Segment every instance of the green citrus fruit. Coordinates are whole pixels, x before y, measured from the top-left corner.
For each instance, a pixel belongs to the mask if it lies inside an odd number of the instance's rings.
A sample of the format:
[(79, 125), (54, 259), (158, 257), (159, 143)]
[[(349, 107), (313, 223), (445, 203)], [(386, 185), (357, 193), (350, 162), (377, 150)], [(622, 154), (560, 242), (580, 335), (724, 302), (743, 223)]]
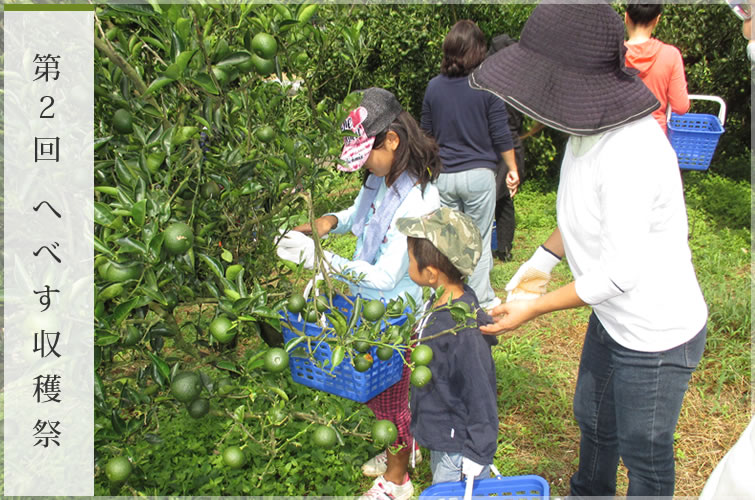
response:
[(358, 352), (360, 353), (364, 353), (368, 352), (370, 348), (370, 344), (364, 340), (360, 339), (356, 339), (352, 344), (353, 349)]
[(267, 370), (274, 373), (278, 373), (281, 372), (287, 368), (289, 364), (289, 355), (283, 348), (270, 348), (264, 356), (264, 365)]
[(219, 395), (226, 395), (233, 391), (235, 387), (233, 380), (229, 377), (224, 377), (218, 381), (216, 389)]
[(304, 67), (309, 61), (309, 56), (306, 52), (302, 51), (297, 54), (294, 59), (294, 64), (299, 67)]
[(125, 109), (118, 109), (113, 116), (113, 123), (112, 121), (113, 129), (118, 133), (123, 134), (127, 134), (132, 132), (133, 128), (132, 123), (132, 119), (131, 115), (129, 111)]
[(199, 398), (188, 404), (187, 408), (189, 415), (193, 418), (198, 419), (203, 417), (208, 414), (210, 408), (210, 404), (208, 400), (203, 398)]
[(141, 339), (143, 335), (143, 332), (133, 325), (129, 324), (126, 328), (126, 334), (121, 342), (122, 345), (127, 347), (136, 345)]
[(253, 54), (251, 60), (256, 72), (262, 76), (267, 76), (275, 72), (275, 64), (274, 60), (270, 59), (266, 59), (261, 57), (256, 54)]
[(213, 320), (210, 325), (209, 328), (211, 335), (219, 342), (223, 344), (227, 343), (233, 340), (237, 332), (233, 325), (231, 320), (227, 316), (220, 315)]
[(220, 195), (220, 188), (217, 182), (210, 180), (200, 186), (200, 192), (201, 196), (205, 199), (217, 199)]
[(254, 53), (265, 59), (271, 59), (277, 54), (277, 43), (274, 37), (266, 33), (258, 33), (252, 38), (251, 47)]
[(392, 444), (396, 441), (398, 433), (396, 425), (391, 420), (377, 420), (372, 428), (372, 437), (376, 445), (380, 447), (386, 447)]
[(164, 231), (164, 246), (169, 253), (175, 255), (182, 254), (186, 252), (192, 247), (194, 240), (193, 230), (187, 224), (180, 222), (169, 225)]
[(370, 369), (374, 362), (373, 358), (370, 354), (366, 353), (359, 353), (354, 359), (354, 366), (356, 371), (361, 372), (365, 372)]
[(222, 457), (224, 464), (233, 469), (239, 469), (243, 467), (246, 462), (246, 458), (242, 450), (237, 446), (232, 446), (225, 449), (222, 454)]
[(275, 132), (272, 126), (268, 125), (258, 128), (255, 134), (257, 139), (264, 143), (270, 143), (275, 137)]
[(239, 71), (243, 73), (247, 73), (251, 71), (254, 69), (254, 65), (250, 54), (250, 57), (247, 59), (237, 64), (236, 67)]
[(415, 367), (411, 374), (410, 380), (412, 385), (420, 388), (425, 386), (432, 379), (432, 374), (428, 366), (420, 365)]
[(312, 307), (306, 314), (306, 321), (309, 323), (314, 323), (318, 320), (319, 315), (316, 309)]
[(385, 305), (379, 300), (375, 299), (371, 300), (364, 305), (363, 311), (363, 315), (366, 320), (373, 322), (380, 320), (383, 316), (385, 312)]
[(431, 347), (425, 344), (421, 344), (416, 347), (412, 350), (411, 357), (411, 361), (416, 364), (421, 366), (425, 366), (429, 364), (432, 360), (433, 356), (433, 352)]
[(335, 430), (325, 425), (318, 425), (312, 434), (312, 442), (317, 446), (324, 448), (333, 448), (337, 442), (337, 438)]
[(132, 466), (129, 460), (123, 456), (119, 456), (113, 458), (108, 461), (105, 467), (105, 473), (109, 481), (115, 483), (119, 483), (125, 481), (132, 471)]
[(306, 299), (302, 295), (293, 295), (289, 298), (287, 306), (288, 311), (293, 314), (297, 314), (304, 310), (306, 303)]
[(377, 356), (380, 360), (385, 361), (389, 360), (393, 355), (394, 351), (394, 349), (388, 346), (380, 346), (377, 350)]
[(190, 372), (179, 372), (174, 378), (171, 384), (171, 391), (174, 397), (179, 401), (185, 403), (189, 403), (198, 398), (202, 388), (200, 378), (196, 373)]
[(330, 309), (330, 304), (327, 296), (318, 296), (315, 300), (315, 307), (317, 311), (321, 313), (325, 312)]

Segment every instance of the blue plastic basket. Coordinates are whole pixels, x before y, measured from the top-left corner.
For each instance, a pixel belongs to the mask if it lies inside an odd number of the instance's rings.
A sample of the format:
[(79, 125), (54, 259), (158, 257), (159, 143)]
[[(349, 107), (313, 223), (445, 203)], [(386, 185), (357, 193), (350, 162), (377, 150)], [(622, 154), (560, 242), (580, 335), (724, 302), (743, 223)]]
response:
[[(310, 341), (308, 354), (326, 369), (318, 367), (309, 357), (291, 355), (289, 363), (292, 379), (303, 385), (362, 403), (371, 399), (400, 380), (403, 368), (403, 361), (401, 356), (394, 352), (389, 360), (383, 361), (377, 357), (377, 346), (372, 346), (369, 352), (374, 359), (373, 365), (365, 372), (356, 372), (349, 356), (331, 372), (328, 367), (332, 352), (330, 346), (326, 341)], [(303, 334), (313, 338), (322, 334), (322, 328), (315, 323), (306, 323), (299, 314), (281, 311), (283, 336), (286, 343), (296, 338), (298, 334), (290, 329), (289, 325)], [(336, 296), (332, 302), (335, 307), (349, 317), (353, 306), (344, 297)], [(382, 332), (390, 325), (402, 325), (408, 317), (403, 315), (395, 318), (384, 318)], [(297, 346), (307, 348), (306, 340)]]
[[(472, 497), (485, 496), (493, 496), (503, 499), (509, 498), (524, 499), (548, 499), (550, 495), (549, 485), (543, 478), (535, 475), (524, 475), (507, 477), (501, 476), (475, 481), (472, 492)], [(421, 493), (419, 498), (431, 499), (430, 498), (449, 500), (453, 499), (460, 500), (464, 497), (466, 483), (463, 481), (455, 482), (439, 483), (426, 489)]]
[(668, 129), (667, 133), (672, 146), (677, 154), (679, 167), (683, 169), (700, 170), (708, 170), (720, 136), (725, 131), (717, 117), (713, 115), (689, 113), (682, 115), (672, 113), (668, 123)]

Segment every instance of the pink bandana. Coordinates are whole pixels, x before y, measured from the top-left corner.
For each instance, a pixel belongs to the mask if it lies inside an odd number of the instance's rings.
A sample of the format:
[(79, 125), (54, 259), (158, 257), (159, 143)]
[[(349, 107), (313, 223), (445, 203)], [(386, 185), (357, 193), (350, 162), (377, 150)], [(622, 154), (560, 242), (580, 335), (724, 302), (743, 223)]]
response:
[(371, 152), (374, 143), (375, 137), (368, 137), (365, 132), (363, 122), (367, 118), (368, 110), (362, 106), (353, 110), (344, 122), (342, 126), (343, 131), (349, 130), (357, 134), (357, 137), (344, 137), (344, 144), (340, 158), (347, 164), (345, 165), (338, 165), (337, 168), (342, 171), (349, 172), (353, 172), (362, 167), (367, 160)]

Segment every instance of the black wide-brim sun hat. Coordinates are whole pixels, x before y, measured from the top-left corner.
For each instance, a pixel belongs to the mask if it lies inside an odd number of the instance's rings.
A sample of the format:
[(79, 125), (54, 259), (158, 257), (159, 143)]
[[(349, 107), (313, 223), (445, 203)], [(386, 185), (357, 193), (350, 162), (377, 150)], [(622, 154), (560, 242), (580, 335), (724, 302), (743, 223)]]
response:
[(535, 8), (522, 30), (519, 43), (502, 49), (485, 60), (468, 78), (471, 87), (492, 92), (515, 108), (543, 124), (573, 135), (591, 135), (614, 129), (651, 113), (661, 105), (653, 94), (636, 75), (637, 71), (625, 67), (624, 25), (620, 17), (609, 4), (542, 4)]

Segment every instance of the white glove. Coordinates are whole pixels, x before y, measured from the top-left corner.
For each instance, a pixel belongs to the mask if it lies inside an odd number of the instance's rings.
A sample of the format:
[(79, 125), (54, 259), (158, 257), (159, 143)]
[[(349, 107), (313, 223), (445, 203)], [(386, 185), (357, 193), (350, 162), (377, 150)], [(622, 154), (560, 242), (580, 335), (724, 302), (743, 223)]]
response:
[(473, 479), (479, 475), (483, 471), (484, 466), (477, 463), (463, 456), (462, 461), (462, 474), (468, 478), (472, 478)]
[(276, 250), (277, 255), (282, 259), (291, 261), (297, 264), (303, 263), (304, 268), (308, 269), (312, 269), (314, 265), (314, 241), (306, 235), (297, 231), (290, 231), (280, 239)]
[(540, 245), (529, 260), (522, 265), (507, 284), (505, 289), (508, 293), (507, 302), (514, 300), (529, 300), (538, 298), (547, 291), (547, 285), (551, 277), (550, 273), (554, 266), (561, 260)]

